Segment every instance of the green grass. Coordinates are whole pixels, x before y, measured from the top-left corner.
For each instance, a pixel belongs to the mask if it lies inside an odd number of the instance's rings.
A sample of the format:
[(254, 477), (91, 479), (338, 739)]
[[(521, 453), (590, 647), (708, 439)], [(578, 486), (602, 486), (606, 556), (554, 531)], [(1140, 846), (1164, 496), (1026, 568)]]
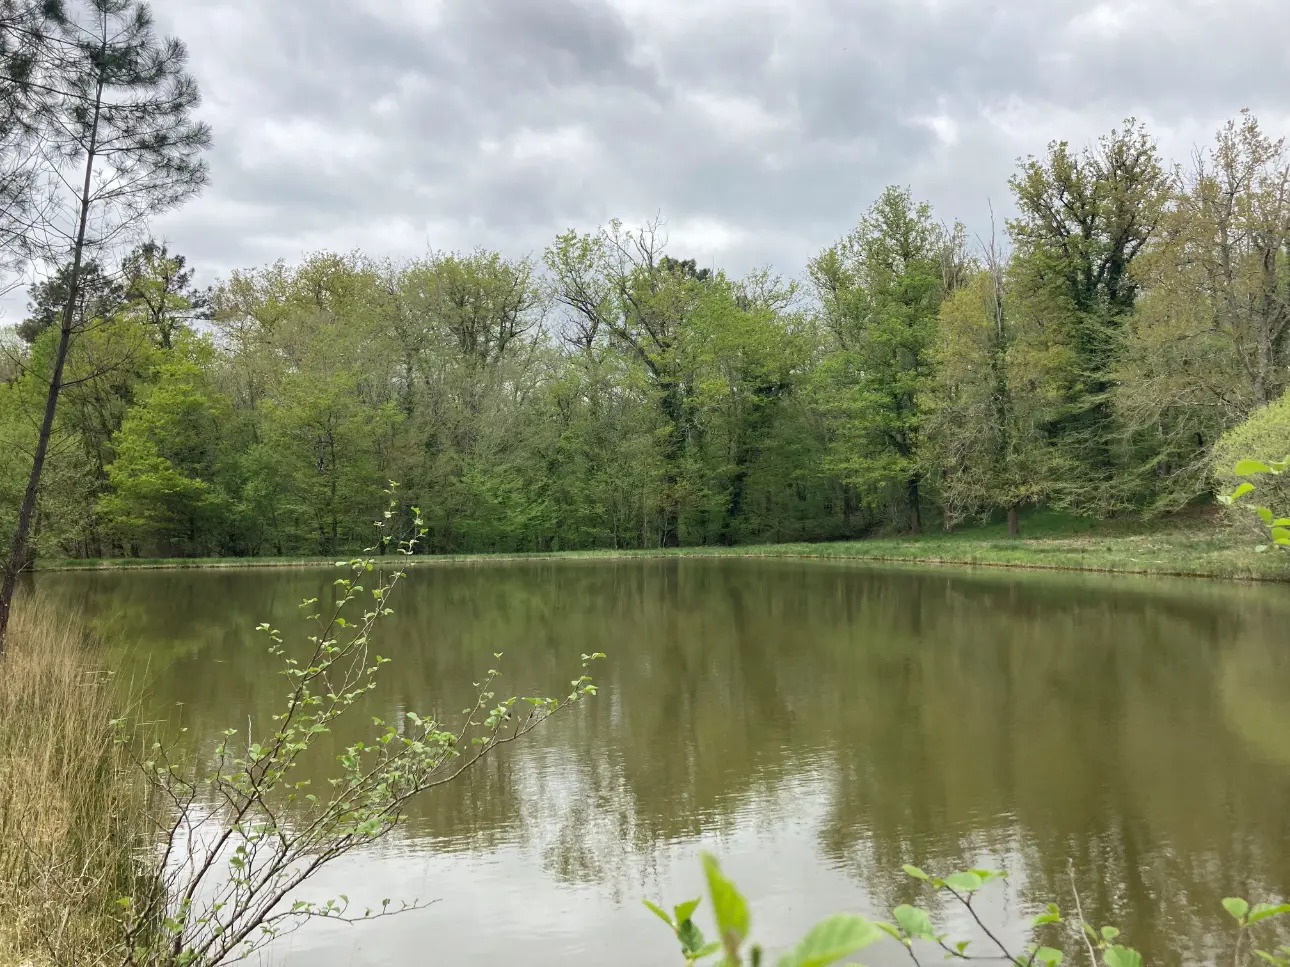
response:
[[(1021, 539), (1009, 538), (1003, 523), (912, 537), (882, 537), (851, 541), (633, 551), (600, 550), (521, 554), (447, 555), (415, 558), (415, 566), (461, 563), (483, 564), (509, 560), (560, 560), (719, 556), (845, 559), (914, 563), (968, 565), (1212, 577), (1261, 580), (1290, 580), (1290, 557), (1279, 553), (1256, 553), (1253, 538), (1232, 532), (1209, 517), (1187, 517), (1148, 523), (1129, 521), (1098, 521), (1040, 510), (1023, 519)], [(330, 557), (182, 559), (76, 561), (46, 561), (41, 570), (159, 568), (312, 567), (332, 564), (342, 556)]]

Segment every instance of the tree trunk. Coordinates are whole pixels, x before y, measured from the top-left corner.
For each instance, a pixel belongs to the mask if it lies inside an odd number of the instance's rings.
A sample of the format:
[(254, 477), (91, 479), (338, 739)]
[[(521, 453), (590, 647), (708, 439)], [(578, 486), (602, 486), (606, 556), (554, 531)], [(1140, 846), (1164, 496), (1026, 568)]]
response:
[(1008, 534), (1010, 538), (1016, 538), (1020, 537), (1020, 508), (1017, 503), (1013, 503), (1008, 508), (1007, 512)]
[(662, 526), (660, 546), (666, 548), (679, 548), (679, 526), (681, 510), (678, 488), (680, 483), (679, 468), (685, 452), (685, 437), (683, 423), (684, 413), (680, 390), (675, 384), (664, 384), (661, 402), (663, 414), (669, 425), (664, 450), (665, 470), (663, 484)]
[(1260, 406), (1266, 405), (1270, 400), (1272, 394), (1270, 388), (1270, 378), (1273, 368), (1273, 357), (1271, 341), (1265, 327), (1258, 333), (1256, 370), (1253, 390), (1256, 403)]
[(748, 470), (741, 460), (739, 468), (734, 475), (732, 482), (730, 495), (726, 505), (719, 541), (726, 546), (734, 546), (736, 542), (735, 537), (735, 525), (742, 516), (747, 485)]
[(922, 534), (923, 526), (921, 511), (920, 477), (916, 475), (909, 480), (907, 486), (907, 496), (910, 506), (910, 527), (913, 534)]
[(842, 511), (844, 531), (846, 537), (850, 538), (856, 535), (855, 517), (858, 509), (858, 500), (854, 485), (843, 483), (842, 488)]
[(73, 249), (73, 258), (68, 291), (68, 299), (63, 311), (59, 342), (30, 474), (18, 516), (8, 559), (0, 589), (0, 660), (4, 655), (6, 637), (18, 575), (28, 564), (28, 538), (37, 503), (40, 483), (62, 387), (63, 375), (72, 333), (84, 250), (93, 172), (97, 148), (98, 119), (100, 114), (103, 84), (100, 79), (96, 92), (93, 124), (86, 157), (77, 233)]
[(679, 548), (679, 515), (677, 503), (671, 492), (675, 486), (675, 480), (670, 477), (665, 483), (669, 494), (666, 498), (666, 504), (663, 510), (662, 530), (660, 537), (660, 548)]

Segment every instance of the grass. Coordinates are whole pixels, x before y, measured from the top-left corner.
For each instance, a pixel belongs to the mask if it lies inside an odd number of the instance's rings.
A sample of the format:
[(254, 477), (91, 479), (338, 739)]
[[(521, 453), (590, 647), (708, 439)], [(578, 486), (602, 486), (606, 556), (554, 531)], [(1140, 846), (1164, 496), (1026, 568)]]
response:
[(0, 674), (0, 965), (119, 961), (122, 950), (115, 948), (117, 897), (139, 894), (141, 832), (148, 830), (146, 804), (126, 754), (117, 741), (118, 692), (94, 661), (77, 615), (48, 605), (36, 595), (16, 602)]
[[(415, 565), (490, 563), (509, 560), (594, 559), (727, 556), (738, 557), (795, 557), (864, 560), (887, 562), (966, 565), (1208, 577), (1253, 580), (1290, 580), (1290, 557), (1277, 553), (1260, 554), (1253, 549), (1254, 538), (1225, 527), (1210, 516), (1188, 516), (1153, 522), (1099, 521), (1040, 510), (1023, 519), (1021, 539), (1008, 538), (1004, 523), (910, 537), (885, 537), (836, 542), (753, 545), (734, 547), (693, 547), (674, 550), (612, 550), (431, 556), (414, 558)], [(131, 559), (92, 561), (65, 560), (42, 562), (41, 570), (300, 567), (334, 564), (336, 557), (294, 557), (288, 558)]]

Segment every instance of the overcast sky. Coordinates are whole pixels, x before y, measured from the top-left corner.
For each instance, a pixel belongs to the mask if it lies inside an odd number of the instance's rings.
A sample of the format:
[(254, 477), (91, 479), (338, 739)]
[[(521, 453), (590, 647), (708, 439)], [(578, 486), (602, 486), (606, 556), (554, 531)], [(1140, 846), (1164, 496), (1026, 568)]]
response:
[(210, 188), (201, 197), (153, 226), (210, 281), (230, 270), (326, 248), (395, 256), (487, 245), (509, 254), (539, 253), (560, 230), (664, 215), (673, 253), (740, 272), (767, 263), (796, 276), (808, 258), (847, 230), (886, 183), (908, 184), (943, 216), (985, 231), (987, 205), (1009, 212), (1007, 178), (1017, 159), (1059, 137), (1084, 145), (1129, 114), (1147, 120), (1167, 152), (1180, 158), (1223, 121), (1247, 105), (1275, 132), (1290, 131), (1290, 55), (1281, 0), (760, 0), (154, 0), (158, 22), (187, 42), (215, 137)]

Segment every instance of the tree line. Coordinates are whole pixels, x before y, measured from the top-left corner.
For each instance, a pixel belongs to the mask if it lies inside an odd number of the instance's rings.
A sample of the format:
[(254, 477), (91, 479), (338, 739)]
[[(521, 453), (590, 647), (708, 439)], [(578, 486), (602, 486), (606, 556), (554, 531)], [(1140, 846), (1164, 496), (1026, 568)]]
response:
[(5, 339), (0, 365), (0, 524), (16, 533), (5, 582), (37, 553), (74, 557), (333, 554), (368, 544), (390, 479), (425, 511), (428, 553), (658, 547), (844, 538), (1006, 517), (1014, 534), (1026, 507), (1049, 506), (1095, 516), (1163, 514), (1209, 498), (1213, 449), (1222, 436), (1285, 390), (1290, 299), (1290, 167), (1283, 146), (1244, 111), (1183, 164), (1165, 160), (1146, 127), (1131, 120), (1082, 149), (1061, 141), (1019, 163), (1009, 182), (1015, 216), (980, 238), (899, 187), (885, 189), (849, 233), (787, 277), (765, 269), (739, 278), (668, 249), (665, 223), (565, 233), (531, 258), (486, 251), (440, 252), (401, 262), (331, 252), (236, 273), (201, 291), (185, 258), (153, 240), (138, 244), (140, 220), (201, 190), (209, 131), (192, 117), (199, 100), (179, 41), (155, 37), (146, 4), (131, 0), (0, 0), (0, 200), (5, 263), (38, 271), (27, 316)]
[[(183, 258), (152, 242), (133, 250), (119, 266), (83, 265), (72, 323), (76, 341), (37, 522), (39, 547), (66, 556), (332, 554), (367, 544), (391, 478), (426, 515), (428, 552), (540, 551), (834, 539), (1008, 517), (1015, 533), (1023, 508), (1044, 504), (1094, 516), (1162, 514), (1208, 498), (1212, 449), (1222, 435), (1285, 390), (1290, 299), (1290, 169), (1282, 145), (1242, 113), (1186, 166), (1166, 163), (1146, 128), (1131, 121), (1080, 151), (1063, 142), (1020, 164), (1010, 182), (1016, 213), (996, 236), (975, 239), (899, 186), (886, 189), (847, 235), (812, 259), (800, 283), (764, 270), (739, 278), (669, 253), (664, 224), (560, 235), (539, 258), (508, 258), (496, 252), (438, 253), (400, 263), (335, 252), (240, 272), (199, 293)], [(52, 320), (68, 295), (66, 268), (36, 287), (2, 386), (0, 504), (12, 516), (59, 332)]]

